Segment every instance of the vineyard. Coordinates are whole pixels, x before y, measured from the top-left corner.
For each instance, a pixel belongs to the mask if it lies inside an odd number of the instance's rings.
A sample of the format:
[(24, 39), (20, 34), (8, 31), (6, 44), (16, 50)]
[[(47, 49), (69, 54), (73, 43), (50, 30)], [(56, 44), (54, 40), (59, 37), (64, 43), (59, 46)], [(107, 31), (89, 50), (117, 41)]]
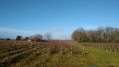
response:
[[(118, 67), (119, 60), (116, 58), (113, 63), (113, 61), (112, 59), (116, 57), (119, 57), (118, 51), (119, 53), (119, 48), (118, 43), (78, 43), (71, 41), (56, 41), (44, 42), (40, 42), (22, 41), (1, 41), (0, 44), (0, 67), (67, 67), (90, 67), (94, 66), (99, 67), (108, 67), (112, 65), (113, 67), (113, 65)], [(102, 50), (105, 55), (103, 53), (104, 57), (112, 58), (110, 59), (111, 60), (107, 59), (105, 61), (101, 60), (99, 61), (100, 58), (97, 58), (97, 55), (99, 56), (98, 54), (95, 54), (99, 51), (101, 51)], [(102, 58), (100, 59), (103, 59), (104, 58), (100, 55)], [(109, 50), (111, 52), (109, 53), (108, 52)], [(93, 52), (97, 51), (96, 52), (96, 53)], [(108, 55), (109, 54), (109, 56), (105, 56)], [(105, 62), (105, 64), (102, 63)], [(114, 62), (116, 64), (113, 64)], [(97, 48), (92, 48), (95, 47)], [(105, 53), (106, 51), (107, 53)], [(100, 49), (97, 49), (98, 48)], [(112, 57), (113, 56), (115, 57)], [(102, 65), (104, 66), (101, 66)]]
[(119, 43), (80, 43), (79, 45), (85, 46), (94, 47), (100, 49), (102, 49), (106, 51), (119, 52)]

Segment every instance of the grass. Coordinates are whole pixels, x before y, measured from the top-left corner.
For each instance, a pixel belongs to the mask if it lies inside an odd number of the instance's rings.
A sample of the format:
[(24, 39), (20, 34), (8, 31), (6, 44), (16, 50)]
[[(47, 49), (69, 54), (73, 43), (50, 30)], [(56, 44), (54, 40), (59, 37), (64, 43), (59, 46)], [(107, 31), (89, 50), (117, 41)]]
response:
[[(85, 45), (85, 52), (87, 52), (91, 54), (95, 57), (95, 61), (94, 64), (98, 67), (107, 67), (111, 66), (111, 65), (115, 67), (119, 67), (119, 58), (118, 60), (119, 56), (119, 53), (117, 52), (106, 51), (102, 49), (98, 49), (93, 47), (86, 47)], [(81, 49), (81, 47), (79, 47), (77, 48)]]
[[(113, 66), (115, 67), (119, 67), (119, 53), (117, 52), (105, 51), (105, 50), (92, 47), (90, 47), (78, 45), (76, 43), (72, 42), (69, 43), (73, 45), (69, 45), (67, 47), (64, 43), (64, 45), (56, 46), (57, 45), (47, 46), (49, 45), (43, 46), (39, 45), (41, 46), (34, 45), (33, 47), (29, 48), (29, 45), (25, 45), (27, 46), (23, 48), (23, 49), (27, 49), (23, 51), (22, 52), (21, 49), (22, 48), (17, 49), (17, 51), (20, 51), (21, 51), (21, 52), (19, 53), (15, 53), (14, 55), (15, 50), (13, 50), (13, 55), (11, 54), (11, 60), (9, 61), (5, 61), (5, 63), (4, 64), (5, 64), (9, 67), (109, 67)], [(7, 52), (9, 53), (4, 52), (6, 53), (2, 52), (0, 55), (0, 56), (4, 55), (3, 56), (12, 53), (12, 51)], [(4, 58), (1, 57), (0, 61), (0, 65), (2, 61), (3, 62)], [(62, 46), (63, 52), (64, 53), (61, 53), (61, 49), (60, 47)], [(71, 46), (73, 51), (71, 53), (70, 50)], [(9, 49), (13, 49), (12, 48), (8, 46)], [(55, 48), (53, 49), (50, 48), (51, 47), (53, 48), (55, 46)], [(46, 43), (44, 44), (48, 44), (50, 43)], [(13, 60), (14, 62), (10, 61)], [(16, 47), (18, 46), (19, 47), (17, 44)], [(55, 43), (57, 44), (56, 41)], [(22, 45), (20, 46), (22, 47)], [(5, 50), (7, 50), (6, 48)], [(83, 50), (84, 48), (84, 52)], [(55, 53), (54, 51), (55, 49)], [(4, 66), (6, 65), (4, 65), (2, 65)], [(7, 48), (7, 45), (6, 46)]]
[[(17, 63), (16, 64), (12, 64), (11, 67), (20, 67), (24, 65), (24, 67), (87, 67), (92, 65), (92, 61), (94, 61), (94, 57), (90, 54), (86, 54), (88, 55), (81, 53), (76, 53), (72, 54), (69, 52), (70, 53), (67, 52), (66, 54), (66, 52), (62, 54), (63, 53), (58, 52), (58, 53), (51, 54), (48, 52), (48, 48), (46, 47), (47, 48), (43, 48), (41, 51), (37, 52), (41, 54), (36, 55), (38, 54), (32, 54), (28, 56), (28, 57), (21, 60)], [(78, 51), (82, 52), (80, 50), (80, 49)]]

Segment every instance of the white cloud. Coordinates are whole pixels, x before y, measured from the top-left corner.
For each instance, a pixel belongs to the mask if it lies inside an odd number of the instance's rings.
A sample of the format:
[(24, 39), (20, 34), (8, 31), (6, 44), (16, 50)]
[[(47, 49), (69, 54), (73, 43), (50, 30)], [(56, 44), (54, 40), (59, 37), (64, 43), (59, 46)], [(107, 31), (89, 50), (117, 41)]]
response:
[(53, 39), (66, 40), (70, 40), (71, 38), (71, 34), (69, 34), (63, 33), (65, 34), (53, 35)]
[(33, 34), (33, 32), (24, 30), (16, 29), (3, 27), (0, 27), (0, 33), (6, 33), (16, 35), (29, 35)]
[[(0, 37), (4, 37), (2, 38), (6, 37), (4, 38), (9, 37), (15, 38), (17, 35), (28, 36), (36, 34), (36, 31), (32, 31), (34, 32), (25, 30), (16, 29), (12, 28), (0, 27)], [(51, 32), (53, 40), (54, 39), (61, 39), (59, 40), (71, 39), (71, 33), (69, 33), (63, 29), (59, 28), (55, 29), (50, 30), (52, 31), (48, 31)]]
[(71, 39), (71, 34), (66, 31), (63, 29), (60, 28), (58, 29), (59, 28), (51, 30), (53, 40), (54, 39), (66, 40), (64, 39), (68, 40), (66, 39)]
[(28, 31), (22, 30), (10, 28), (0, 27), (0, 31), (3, 32), (9, 32), (14, 33), (23, 32), (27, 33), (25, 32), (30, 32)]

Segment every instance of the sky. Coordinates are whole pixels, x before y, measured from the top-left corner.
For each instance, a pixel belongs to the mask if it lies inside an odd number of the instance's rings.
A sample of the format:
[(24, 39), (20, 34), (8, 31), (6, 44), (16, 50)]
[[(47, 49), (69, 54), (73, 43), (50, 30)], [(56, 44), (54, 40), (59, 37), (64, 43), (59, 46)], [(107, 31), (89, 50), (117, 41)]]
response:
[(71, 39), (71, 35), (73, 31), (79, 28), (83, 28), (87, 30), (93, 30), (99, 27), (104, 27), (108, 26), (115, 27), (119, 28), (119, 0), (0, 0), (0, 38), (5, 38), (9, 37), (14, 38), (18, 35), (26, 36), (30, 36), (36, 34), (40, 34), (44, 35), (45, 33), (49, 32), (52, 34), (52, 38), (55, 39)]

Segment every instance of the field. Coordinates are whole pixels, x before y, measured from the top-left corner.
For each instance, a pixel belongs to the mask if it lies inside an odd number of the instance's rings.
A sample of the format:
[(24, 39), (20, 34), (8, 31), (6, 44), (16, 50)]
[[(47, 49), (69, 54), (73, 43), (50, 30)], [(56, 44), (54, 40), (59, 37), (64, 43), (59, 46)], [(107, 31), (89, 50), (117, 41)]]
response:
[(0, 41), (0, 67), (119, 67), (119, 44), (117, 43), (79, 43), (72, 41), (58, 41), (40, 42), (22, 41)]

